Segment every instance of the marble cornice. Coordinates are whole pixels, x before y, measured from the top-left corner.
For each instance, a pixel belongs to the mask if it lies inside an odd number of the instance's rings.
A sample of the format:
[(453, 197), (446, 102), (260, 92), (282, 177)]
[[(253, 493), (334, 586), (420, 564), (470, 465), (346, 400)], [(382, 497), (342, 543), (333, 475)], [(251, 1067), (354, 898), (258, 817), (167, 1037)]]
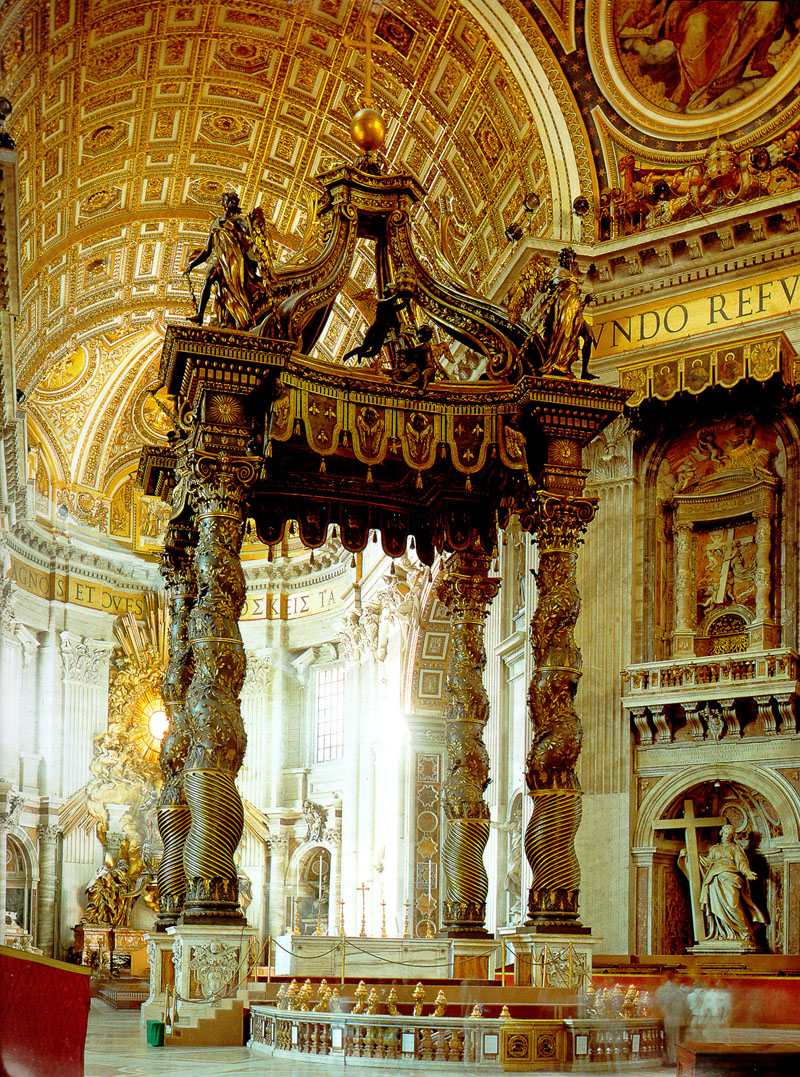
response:
[[(704, 217), (681, 221), (601, 243), (571, 242), (585, 277), (584, 286), (594, 293), (593, 311), (609, 311), (621, 308), (642, 297), (657, 293), (660, 297), (702, 287), (704, 280), (717, 286), (721, 278), (730, 282), (748, 277), (758, 268), (800, 258), (800, 189), (714, 211)], [(491, 297), (500, 303), (512, 284), (536, 251), (552, 262), (565, 243), (564, 239), (526, 238), (515, 245), (491, 284)]]
[(157, 566), (134, 555), (118, 557), (85, 549), (60, 536), (49, 536), (29, 521), (24, 521), (3, 536), (4, 543), (10, 553), (42, 570), (66, 573), (78, 571), (88, 579), (93, 579), (113, 587), (123, 581), (141, 590), (160, 588), (161, 584)]
[(272, 585), (275, 589), (289, 592), (295, 589), (306, 589), (310, 583), (319, 584), (338, 578), (346, 571), (349, 564), (350, 554), (342, 548), (337, 549), (329, 544), (314, 551), (314, 564), (307, 555), (297, 559), (274, 561), (243, 561), (242, 566), (248, 588), (257, 586)]

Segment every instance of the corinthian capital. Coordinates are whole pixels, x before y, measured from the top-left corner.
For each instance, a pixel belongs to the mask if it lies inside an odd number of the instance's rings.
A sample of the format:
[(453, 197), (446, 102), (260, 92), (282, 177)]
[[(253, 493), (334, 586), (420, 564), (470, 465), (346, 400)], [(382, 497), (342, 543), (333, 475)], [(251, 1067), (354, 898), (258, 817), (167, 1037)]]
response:
[(520, 522), (523, 529), (535, 535), (540, 551), (561, 550), (574, 553), (582, 541), (584, 532), (597, 511), (598, 499), (593, 497), (560, 496), (539, 490), (530, 503), (520, 514)]
[(90, 685), (102, 685), (108, 661), (108, 655), (114, 646), (111, 642), (96, 641), (65, 631), (60, 633), (61, 645), (61, 655), (64, 666), (65, 678)]
[(488, 578), (488, 572), (490, 559), (486, 556), (463, 553), (458, 553), (451, 556), (447, 563), (444, 574), (437, 586), (437, 596), (446, 607), (452, 618), (475, 620), (484, 620), (489, 605), (498, 592), (501, 580)]
[(191, 457), (192, 473), (190, 484), (190, 494), (197, 516), (214, 515), (229, 516), (239, 519), (243, 518), (249, 490), (258, 476), (258, 462), (246, 457), (233, 457), (224, 452), (214, 457), (196, 453)]

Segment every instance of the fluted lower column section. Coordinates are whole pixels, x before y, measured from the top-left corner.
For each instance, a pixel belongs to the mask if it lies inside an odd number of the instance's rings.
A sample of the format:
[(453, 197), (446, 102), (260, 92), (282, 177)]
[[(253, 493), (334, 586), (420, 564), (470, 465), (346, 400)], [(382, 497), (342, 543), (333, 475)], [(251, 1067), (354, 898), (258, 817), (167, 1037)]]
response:
[(252, 461), (227, 457), (225, 453), (212, 457), (196, 454), (192, 460), (191, 493), (198, 537), (194, 561), (196, 601), (188, 624), (194, 667), (184, 706), (191, 742), (184, 771), (183, 791), (191, 811), (191, 824), (184, 847), (183, 861), (187, 884), (183, 922), (226, 922), (243, 919), (239, 906), (237, 872), (233, 857), (243, 831), (243, 806), (234, 782), (242, 761), (247, 742), (240, 711), (240, 694), (247, 665), (238, 624), (245, 597), (245, 583), (239, 556), (241, 547), (247, 492), (257, 473)]
[(63, 670), (64, 713), (61, 747), (61, 782), (60, 795), (66, 799), (89, 780), (94, 740), (107, 727), (108, 713), (109, 656), (114, 647), (113, 643), (86, 638), (63, 630), (60, 635)]
[(533, 737), (526, 764), (526, 783), (534, 805), (524, 838), (524, 850), (534, 876), (529, 894), (527, 926), (567, 929), (577, 925), (580, 873), (574, 843), (581, 815), (581, 791), (575, 769), (581, 747), (582, 729), (573, 701), (581, 671), (581, 656), (573, 635), (580, 610), (580, 597), (576, 580), (577, 552), (582, 533), (595, 513), (596, 499), (540, 492), (521, 520), (523, 528), (535, 534), (538, 546), (537, 600), (531, 624), (534, 671), (529, 691), (529, 708)]
[(443, 786), (443, 803), (448, 828), (442, 851), (442, 863), (446, 885), (443, 924), (451, 936), (484, 934), (488, 883), (482, 856), (489, 837), (489, 808), (482, 796), (489, 782), (489, 756), (482, 738), (489, 712), (489, 703), (482, 677), (486, 662), (484, 632), (488, 607), (499, 588), (499, 580), (488, 579), (489, 559), (484, 556), (458, 553), (451, 557), (438, 588), (438, 596), (449, 611), (451, 622), (451, 637), (445, 688), (450, 700), (445, 716), (448, 770)]
[(37, 945), (45, 956), (55, 956), (55, 916), (57, 873), (57, 847), (61, 831), (57, 826), (44, 823), (38, 826), (39, 880), (37, 891)]
[(163, 930), (176, 923), (183, 910), (186, 888), (183, 860), (184, 845), (191, 825), (191, 814), (183, 790), (183, 774), (190, 742), (185, 713), (185, 698), (193, 674), (193, 660), (189, 634), (189, 623), (196, 596), (192, 551), (196, 537), (194, 529), (173, 522), (169, 527), (160, 566), (165, 581), (169, 624), (169, 662), (162, 681), (162, 696), (169, 720), (169, 728), (162, 742), (159, 760), (163, 782), (157, 806), (157, 821), (164, 848), (158, 871), (159, 910), (155, 930)]

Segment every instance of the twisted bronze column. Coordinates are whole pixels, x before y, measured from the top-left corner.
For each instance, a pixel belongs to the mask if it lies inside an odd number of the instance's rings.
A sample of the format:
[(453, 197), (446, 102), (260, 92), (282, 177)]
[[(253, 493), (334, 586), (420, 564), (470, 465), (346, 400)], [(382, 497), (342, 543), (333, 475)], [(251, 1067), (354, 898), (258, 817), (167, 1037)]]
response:
[(533, 738), (526, 764), (526, 782), (534, 807), (524, 838), (525, 853), (534, 875), (529, 895), (527, 925), (568, 930), (579, 927), (577, 908), (581, 873), (573, 845), (581, 816), (581, 791), (575, 768), (581, 747), (582, 727), (573, 702), (581, 672), (581, 656), (573, 635), (580, 610), (580, 597), (576, 581), (577, 551), (583, 532), (596, 511), (596, 499), (540, 491), (521, 519), (522, 528), (536, 535), (539, 557), (536, 606), (531, 623), (531, 641), (535, 666), (528, 699)]
[(193, 665), (191, 646), (188, 639), (189, 618), (195, 599), (194, 571), (192, 561), (195, 532), (184, 525), (172, 523), (169, 527), (160, 566), (165, 582), (169, 621), (168, 634), (168, 665), (162, 681), (162, 697), (169, 720), (169, 728), (162, 742), (159, 760), (163, 782), (157, 806), (157, 821), (164, 848), (158, 871), (159, 912), (155, 930), (163, 930), (176, 923), (183, 909), (186, 887), (183, 865), (183, 848), (190, 826), (190, 811), (183, 792), (183, 772), (189, 746), (189, 739), (184, 710), (186, 693), (192, 677)]
[(237, 873), (233, 858), (243, 831), (243, 807), (234, 782), (243, 758), (246, 743), (239, 698), (247, 664), (238, 625), (245, 598), (245, 583), (239, 556), (242, 540), (248, 490), (257, 475), (254, 462), (222, 453), (215, 457), (194, 453), (190, 489), (198, 538), (193, 562), (197, 593), (188, 628), (194, 663), (193, 676), (186, 695), (185, 716), (191, 741), (184, 771), (184, 792), (191, 811), (191, 824), (184, 847), (183, 860), (187, 886), (183, 922), (226, 922), (243, 919), (238, 901)]
[(483, 853), (489, 837), (489, 808), (482, 796), (489, 782), (489, 757), (481, 735), (488, 719), (489, 703), (482, 676), (486, 663), (484, 628), (489, 604), (499, 590), (499, 580), (488, 579), (489, 557), (457, 552), (449, 560), (445, 574), (438, 587), (438, 597), (447, 608), (451, 619), (451, 636), (446, 678), (446, 690), (450, 700), (445, 716), (448, 759), (448, 772), (443, 787), (443, 804), (448, 827), (442, 853), (442, 862), (446, 885), (443, 922), (451, 936), (484, 934), (488, 880), (483, 861)]

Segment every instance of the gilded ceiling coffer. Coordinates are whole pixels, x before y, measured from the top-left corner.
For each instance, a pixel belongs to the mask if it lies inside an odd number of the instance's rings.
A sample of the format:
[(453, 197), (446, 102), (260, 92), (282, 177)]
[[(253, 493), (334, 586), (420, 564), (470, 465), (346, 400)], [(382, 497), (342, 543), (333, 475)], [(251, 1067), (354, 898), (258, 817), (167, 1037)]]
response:
[(577, 912), (581, 873), (573, 844), (581, 818), (581, 787), (575, 770), (581, 747), (583, 729), (573, 701), (581, 674), (581, 654), (573, 636), (581, 605), (576, 576), (578, 549), (584, 532), (596, 512), (597, 500), (581, 496), (586, 472), (580, 468), (580, 442), (556, 438), (548, 443), (548, 464), (544, 470), (544, 488), (535, 493), (527, 510), (520, 514), (522, 527), (536, 537), (539, 555), (536, 605), (530, 626), (534, 668), (528, 699), (533, 738), (526, 763), (526, 784), (534, 805), (524, 838), (524, 850), (533, 874), (526, 926), (567, 931), (581, 930)]
[(158, 869), (158, 893), (159, 911), (156, 928), (162, 930), (176, 923), (183, 909), (186, 887), (183, 863), (184, 843), (190, 827), (191, 815), (183, 792), (183, 771), (189, 746), (185, 714), (185, 697), (193, 672), (192, 652), (188, 637), (189, 619), (195, 599), (195, 585), (191, 551), (196, 537), (191, 530), (179, 524), (170, 523), (160, 566), (165, 585), (169, 618), (169, 659), (162, 683), (162, 696), (169, 721), (169, 728), (162, 742), (159, 760), (163, 782), (159, 797), (157, 811), (158, 828), (164, 848)]
[(186, 694), (185, 717), (191, 741), (184, 771), (184, 795), (191, 811), (191, 824), (184, 847), (183, 860), (187, 886), (183, 922), (216, 922), (240, 918), (237, 871), (233, 858), (243, 831), (243, 806), (234, 782), (242, 762), (246, 744), (239, 699), (247, 664), (238, 624), (245, 598), (245, 581), (239, 557), (249, 490), (258, 470), (251, 459), (231, 457), (225, 450), (214, 456), (198, 451), (190, 454), (189, 492), (198, 536), (193, 560), (197, 598), (189, 618), (188, 634), (193, 656), (193, 675)]
[(452, 936), (484, 934), (488, 878), (483, 862), (483, 853), (489, 837), (489, 808), (482, 796), (489, 782), (489, 756), (483, 740), (483, 731), (489, 716), (489, 701), (482, 679), (486, 661), (484, 631), (489, 605), (498, 592), (500, 581), (488, 578), (489, 557), (457, 552), (450, 559), (438, 589), (438, 597), (450, 612), (451, 638), (446, 677), (446, 690), (450, 700), (445, 716), (448, 769), (442, 792), (447, 829), (442, 855), (446, 886), (443, 925)]

